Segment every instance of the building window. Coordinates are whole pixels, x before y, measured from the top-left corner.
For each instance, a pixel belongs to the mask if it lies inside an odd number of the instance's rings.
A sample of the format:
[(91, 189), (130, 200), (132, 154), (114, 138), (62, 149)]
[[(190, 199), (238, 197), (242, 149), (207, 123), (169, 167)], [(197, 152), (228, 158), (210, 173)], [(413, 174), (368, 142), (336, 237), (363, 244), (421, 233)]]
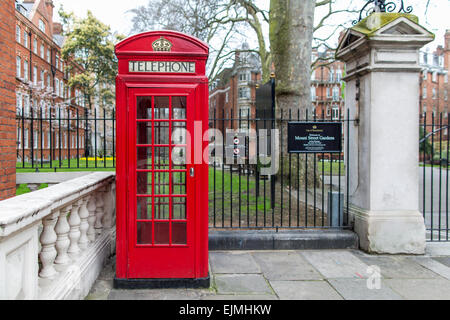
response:
[(51, 56), (50, 49), (47, 49), (47, 62), (50, 63), (51, 63)]
[(21, 78), (21, 58), (19, 57), (17, 57), (16, 62), (16, 76), (19, 78)]
[(433, 82), (437, 82), (437, 72), (435, 72), (437, 71), (433, 72), (432, 76), (432, 80)]
[(239, 81), (245, 82), (250, 80), (250, 77), (248, 72), (243, 72), (239, 74)]
[(65, 97), (63, 96), (64, 94), (64, 85), (63, 81), (60, 81), (60, 97)]
[(39, 29), (43, 32), (45, 33), (46, 31), (46, 27), (44, 21), (40, 19), (39, 22)]
[(332, 120), (339, 120), (340, 113), (339, 111), (339, 107), (335, 106), (332, 109)]
[(33, 133), (33, 148), (36, 149), (38, 148), (38, 133), (39, 132), (35, 131)]
[(339, 99), (339, 95), (340, 91), (338, 86), (335, 86), (333, 89), (333, 101), (338, 101)]
[(446, 88), (444, 91), (444, 100), (447, 101), (448, 99), (448, 91)]
[(427, 107), (426, 103), (423, 103), (423, 113), (426, 113), (427, 111)]
[(229, 93), (227, 92), (225, 96), (225, 102), (228, 103), (229, 101)]
[(311, 81), (315, 81), (316, 79), (316, 70), (314, 69), (311, 74)]
[(43, 59), (45, 59), (45, 50), (44, 45), (41, 44), (40, 51), (40, 57)]
[(56, 61), (55, 59), (56, 67), (58, 70), (59, 68), (59, 57), (60, 56), (56, 55)]
[(21, 43), (21, 30), (19, 26), (17, 24), (16, 29), (16, 41), (19, 43)]
[(45, 71), (43, 70), (41, 70), (41, 74), (40, 79), (42, 88), (44, 88), (45, 84), (45, 79), (44, 81), (45, 77)]
[(422, 94), (422, 98), (425, 99), (427, 98), (427, 86), (424, 86), (423, 89)]
[(423, 79), (426, 80), (428, 79), (428, 72), (429, 71), (425, 70), (423, 72)]
[(23, 34), (24, 41), (24, 45), (27, 49), (28, 47), (28, 35), (26, 31), (25, 30)]
[(444, 77), (444, 83), (448, 83), (448, 74), (445, 74)]
[(23, 108), (22, 101), (22, 94), (20, 93), (16, 93), (16, 108), (17, 114), (21, 115), (22, 113), (22, 106)]
[(316, 101), (317, 99), (316, 91), (316, 87), (312, 86), (314, 87), (311, 87), (311, 101)]
[(23, 96), (23, 101), (24, 115), (27, 116), (30, 114), (30, 103), (29, 96), (25, 94)]
[(47, 147), (49, 150), (51, 146), (50, 142), (51, 140), (51, 136), (49, 130), (47, 133)]
[(342, 70), (340, 69), (338, 69), (336, 73), (336, 81), (339, 82), (341, 81), (342, 77)]
[(436, 88), (433, 88), (432, 91), (432, 97), (433, 99), (437, 99), (437, 93)]
[(28, 129), (25, 129), (24, 132), (24, 148), (27, 149), (29, 148), (29, 133)]
[(37, 43), (37, 39), (35, 38), (33, 42), (33, 51), (37, 56), (37, 52), (38, 48), (37, 50), (38, 45)]
[(250, 99), (250, 88), (246, 87), (242, 87), (240, 88), (239, 89), (239, 98), (242, 99)]
[(334, 81), (334, 68), (330, 68), (329, 75), (329, 81), (332, 82)]
[(327, 98), (331, 98), (331, 92), (330, 87), (326, 87), (326, 96)]
[(55, 92), (58, 97), (60, 95), (59, 90), (59, 79), (56, 78), (55, 81)]
[(34, 66), (33, 71), (33, 84), (36, 85), (37, 85), (37, 68), (38, 67)]
[(47, 87), (50, 88), (51, 87), (50, 80), (50, 75), (47, 75)]

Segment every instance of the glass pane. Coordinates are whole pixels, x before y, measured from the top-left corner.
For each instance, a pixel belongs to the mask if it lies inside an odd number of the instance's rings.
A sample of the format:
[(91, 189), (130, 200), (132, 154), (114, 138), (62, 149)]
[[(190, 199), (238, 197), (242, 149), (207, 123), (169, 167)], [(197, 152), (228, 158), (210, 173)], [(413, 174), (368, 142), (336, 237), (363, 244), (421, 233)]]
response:
[(187, 244), (187, 223), (185, 222), (173, 222), (172, 225), (172, 244), (184, 245)]
[(145, 123), (138, 123), (137, 126), (137, 144), (151, 145), (152, 143), (152, 124), (148, 122), (143, 122)]
[(137, 97), (137, 119), (141, 120), (146, 119), (152, 119), (152, 98), (150, 97)]
[(153, 125), (155, 125), (155, 144), (158, 145), (168, 145), (169, 143), (169, 122), (157, 122)]
[(150, 172), (137, 172), (137, 194), (142, 195), (151, 195), (152, 193), (152, 173)]
[(186, 161), (187, 157), (186, 152), (186, 148), (184, 147), (176, 147), (172, 148), (172, 158), (171, 156), (172, 164), (172, 168), (176, 170), (185, 170), (186, 168)]
[(154, 218), (158, 220), (168, 220), (170, 215), (169, 210), (169, 205), (170, 205), (168, 197), (155, 197), (154, 200), (154, 209), (155, 211)]
[(155, 244), (169, 244), (170, 232), (170, 223), (168, 222), (155, 222)]
[(152, 244), (152, 222), (137, 222), (137, 243), (146, 245), (147, 244)]
[(186, 97), (172, 97), (172, 104), (173, 112), (172, 119), (177, 120), (182, 120), (186, 119)]
[(137, 150), (137, 169), (146, 170), (151, 170), (152, 168), (152, 147), (138, 147)]
[(178, 145), (182, 145), (186, 144), (186, 123), (184, 122), (172, 122), (172, 143)]
[(155, 97), (155, 119), (169, 119), (169, 115), (170, 103), (169, 97)]
[(173, 178), (172, 185), (172, 194), (179, 195), (186, 195), (186, 172), (173, 172), (172, 174)]
[(172, 215), (174, 220), (185, 220), (186, 218), (186, 198), (182, 197), (174, 197), (173, 200), (173, 206)]
[(155, 172), (154, 177), (154, 183), (155, 195), (169, 195), (169, 172)]
[(155, 163), (154, 166), (154, 170), (169, 170), (169, 147), (155, 147), (154, 150), (154, 159)]
[(140, 220), (152, 220), (152, 198), (144, 198), (140, 197), (142, 198), (137, 198), (137, 219)]

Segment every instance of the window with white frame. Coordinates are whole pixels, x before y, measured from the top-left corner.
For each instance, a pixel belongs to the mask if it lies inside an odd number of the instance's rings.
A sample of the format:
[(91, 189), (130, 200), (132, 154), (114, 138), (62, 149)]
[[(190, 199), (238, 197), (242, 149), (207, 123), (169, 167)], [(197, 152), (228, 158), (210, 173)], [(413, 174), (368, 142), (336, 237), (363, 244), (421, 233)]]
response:
[(329, 71), (329, 81), (332, 82), (334, 81), (334, 68), (330, 68)]
[(45, 48), (43, 44), (41, 44), (40, 49), (40, 57), (43, 59), (45, 59)]
[(23, 96), (23, 105), (24, 115), (27, 116), (30, 114), (30, 104), (29, 95), (25, 94)]
[(437, 72), (436, 71), (432, 73), (432, 80), (433, 82), (437, 82)]
[(331, 98), (331, 88), (330, 87), (326, 87), (326, 96), (327, 98)]
[(51, 145), (51, 138), (50, 131), (47, 131), (47, 148), (50, 149)]
[(248, 87), (240, 87), (239, 90), (239, 98), (242, 99), (250, 99), (250, 88)]
[(24, 131), (24, 148), (27, 149), (29, 148), (29, 131), (30, 130), (26, 129)]
[(18, 55), (16, 61), (16, 76), (19, 78), (21, 78), (21, 59)]
[(60, 56), (56, 55), (55, 64), (56, 64), (56, 68), (59, 69), (59, 57)]
[(250, 76), (248, 72), (241, 72), (239, 75), (239, 81), (245, 82), (250, 80)]
[(444, 89), (444, 101), (447, 101), (448, 99), (448, 90), (446, 89)]
[(229, 101), (229, 94), (230, 93), (226, 92), (225, 99), (225, 103), (228, 103)]
[(28, 35), (26, 29), (23, 34), (24, 44), (25, 47), (28, 48)]
[(332, 120), (338, 120), (340, 115), (339, 107), (337, 106), (333, 106), (332, 111)]
[(50, 63), (51, 61), (51, 54), (50, 49), (47, 49), (47, 62)]
[(45, 22), (41, 19), (40, 18), (38, 26), (41, 31), (45, 33), (46, 31), (46, 27)]
[(27, 81), (29, 80), (29, 72), (28, 61), (26, 60), (24, 60), (24, 68), (23, 66), (24, 72), (24, 80)]
[(36, 85), (37, 85), (37, 72), (38, 74), (37, 68), (35, 65), (33, 68), (33, 84)]
[(45, 70), (41, 70), (40, 80), (42, 88), (46, 87), (45, 86)]
[(340, 91), (338, 86), (334, 86), (336, 87), (333, 87), (333, 101), (338, 101), (339, 99), (339, 95)]
[(21, 43), (21, 30), (19, 26), (17, 24), (16, 27), (16, 41), (19, 43)]
[(60, 97), (63, 97), (64, 95), (64, 83), (61, 79), (60, 84)]
[(339, 82), (341, 81), (342, 77), (342, 70), (340, 69), (338, 69), (336, 73), (336, 81)]
[(37, 43), (37, 39), (35, 38), (33, 42), (33, 51), (37, 56), (37, 52), (38, 48), (37, 50), (38, 45)]
[(33, 133), (33, 148), (36, 149), (38, 148), (38, 133), (39, 132), (35, 131)]
[(18, 146), (17, 144), (18, 149), (21, 149), (22, 147), (22, 136), (21, 129), (19, 126), (17, 129), (17, 136)]
[(55, 78), (55, 93), (58, 97), (60, 93), (59, 92), (59, 79), (57, 78)]
[(51, 86), (51, 79), (49, 73), (47, 76), (47, 87), (50, 88)]
[(23, 110), (22, 109), (23, 106), (22, 102), (23, 104), (22, 97), (22, 93), (18, 92), (16, 94), (16, 108), (17, 114), (21, 115)]
[(427, 104), (425, 103), (423, 103), (423, 113), (426, 113), (427, 111)]
[(427, 98), (427, 86), (424, 86), (422, 92), (422, 98), (425, 99)]
[(317, 99), (316, 88), (317, 87), (313, 86), (311, 88), (311, 99), (312, 101), (316, 101)]
[(448, 74), (445, 74), (444, 77), (444, 83), (448, 83)]
[(432, 97), (433, 99), (437, 99), (437, 92), (436, 88), (433, 88), (432, 91)]

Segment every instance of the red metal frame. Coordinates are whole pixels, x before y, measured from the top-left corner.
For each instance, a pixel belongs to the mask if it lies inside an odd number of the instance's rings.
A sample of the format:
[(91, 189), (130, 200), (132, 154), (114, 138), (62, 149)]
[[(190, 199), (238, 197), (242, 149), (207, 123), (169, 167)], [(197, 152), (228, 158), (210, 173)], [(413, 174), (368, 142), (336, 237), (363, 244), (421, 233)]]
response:
[[(174, 147), (170, 138), (168, 145), (155, 145), (155, 132), (153, 131), (151, 144), (138, 145), (142, 147), (152, 147), (152, 168), (147, 170), (137, 169), (137, 123), (147, 122), (152, 124), (153, 129), (155, 123), (169, 123), (169, 134), (174, 123), (183, 120), (172, 120), (172, 96), (185, 96), (187, 100), (186, 111), (186, 127), (192, 139), (201, 139), (202, 150), (191, 150), (190, 146), (194, 144), (194, 140), (186, 142), (187, 159), (198, 159), (198, 153), (203, 159), (203, 151), (208, 145), (208, 141), (203, 141), (203, 135), (208, 128), (208, 80), (205, 75), (206, 62), (208, 55), (208, 46), (196, 39), (177, 32), (164, 31), (143, 33), (124, 40), (116, 46), (116, 54), (119, 60), (119, 74), (116, 80), (117, 112), (117, 221), (117, 254), (116, 275), (117, 279), (204, 278), (208, 276), (208, 164), (202, 159), (201, 163), (195, 164), (191, 161), (184, 169), (173, 169), (171, 160), (167, 170), (155, 170), (155, 147), (169, 147), (169, 155)], [(152, 201), (152, 244), (145, 245), (137, 244), (137, 201), (139, 197), (164, 198), (169, 199), (169, 243), (162, 245), (155, 244), (155, 205)], [(157, 171), (169, 175), (169, 190), (172, 190), (172, 172), (186, 172), (186, 220), (173, 219), (172, 203), (174, 198), (180, 198), (185, 196), (172, 194), (164, 195), (155, 195), (155, 181), (152, 182), (152, 195), (137, 195), (137, 172), (152, 172), (152, 178)], [(128, 73), (129, 61), (187, 61), (196, 63), (196, 73), (190, 75), (170, 73)], [(152, 97), (152, 119), (138, 120), (136, 114), (136, 102), (138, 96), (170, 96), (169, 119), (155, 119), (154, 110), (155, 99)], [(172, 222), (187, 222), (187, 245), (172, 244)], [(153, 52), (152, 42), (162, 37), (173, 43), (172, 52)], [(202, 122), (202, 131), (194, 138), (194, 122)], [(195, 177), (191, 178), (188, 171), (191, 167), (195, 168)]]

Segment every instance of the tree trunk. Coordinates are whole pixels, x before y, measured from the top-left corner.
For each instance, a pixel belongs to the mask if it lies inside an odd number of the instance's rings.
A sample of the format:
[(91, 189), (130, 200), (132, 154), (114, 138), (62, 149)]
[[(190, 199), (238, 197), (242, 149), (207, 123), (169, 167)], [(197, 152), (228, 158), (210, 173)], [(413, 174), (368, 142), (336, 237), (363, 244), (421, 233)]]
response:
[[(301, 119), (305, 119), (307, 112), (311, 107), (310, 84), (310, 77), (312, 46), (315, 0), (271, 0), (270, 11), (270, 41), (276, 76), (276, 113), (277, 119), (288, 120), (291, 113), (293, 119), (298, 120), (297, 116), (300, 109)], [(314, 180), (314, 156), (309, 156), (307, 160), (302, 155), (299, 167), (297, 169), (297, 161), (292, 161), (296, 164), (291, 166), (291, 173), (294, 177), (289, 176), (289, 156), (287, 152), (287, 124), (284, 120), (282, 126), (280, 120), (277, 127), (281, 129), (280, 136), (282, 148), (280, 150), (283, 163), (283, 169), (281, 173), (285, 178), (290, 179), (296, 185), (300, 183), (300, 187), (305, 186), (311, 187), (320, 185), (320, 179)], [(305, 184), (305, 166), (308, 161), (307, 180)], [(300, 181), (295, 178), (300, 171)]]

